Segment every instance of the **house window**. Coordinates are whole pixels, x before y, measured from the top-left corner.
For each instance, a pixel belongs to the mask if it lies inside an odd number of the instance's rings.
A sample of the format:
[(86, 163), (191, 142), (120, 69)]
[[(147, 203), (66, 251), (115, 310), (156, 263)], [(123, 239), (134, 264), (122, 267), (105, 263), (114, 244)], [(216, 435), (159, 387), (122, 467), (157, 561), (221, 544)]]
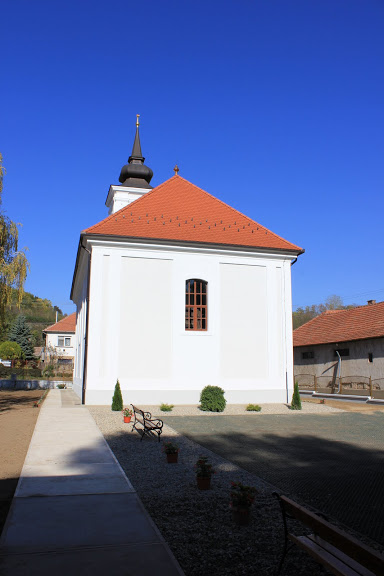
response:
[(369, 363), (373, 363), (373, 353), (368, 353), (368, 359)]
[(337, 351), (339, 353), (340, 357), (347, 356), (349, 356), (349, 349), (340, 349), (336, 350), (335, 348), (334, 352), (334, 356), (337, 357), (338, 357)]
[(63, 337), (59, 336), (58, 339), (58, 347), (70, 347), (71, 345), (71, 338), (69, 337)]
[(302, 352), (302, 359), (314, 359), (314, 351), (305, 351), (307, 352)]
[(190, 331), (207, 331), (207, 287), (208, 283), (206, 281), (199, 279), (190, 279), (186, 281), (185, 308), (185, 330)]

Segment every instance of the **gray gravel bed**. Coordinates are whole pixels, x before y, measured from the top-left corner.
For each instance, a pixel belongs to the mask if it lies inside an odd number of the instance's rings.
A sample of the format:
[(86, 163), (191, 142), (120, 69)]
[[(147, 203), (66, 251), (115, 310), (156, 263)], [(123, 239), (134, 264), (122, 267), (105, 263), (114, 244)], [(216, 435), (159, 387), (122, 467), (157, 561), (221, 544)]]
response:
[[(283, 528), (280, 507), (272, 494), (274, 487), (259, 478), (184, 437), (165, 424), (161, 443), (146, 436), (141, 443), (138, 433), (131, 431), (131, 424), (123, 424), (121, 413), (111, 411), (109, 406), (88, 406), (89, 410), (149, 513), (161, 532), (187, 576), (216, 576), (271, 575), (275, 572), (283, 546)], [(238, 481), (255, 487), (260, 491), (252, 508), (251, 524), (247, 527), (238, 527), (233, 523), (229, 503), (230, 481)], [(294, 549), (287, 557), (283, 574), (287, 576), (311, 575), (316, 576), (330, 573), (299, 549)], [(201, 491), (197, 489), (194, 470), (194, 464), (200, 455), (207, 455), (217, 472), (213, 477), (211, 491)], [(168, 440), (176, 442), (180, 448), (178, 464), (168, 464), (161, 445)], [(171, 413), (177, 415), (176, 409)]]
[(336, 412), (342, 412), (343, 410), (322, 404), (313, 403), (302, 401), (302, 411), (291, 410), (289, 404), (277, 404), (269, 403), (261, 404), (261, 412), (246, 411), (246, 404), (227, 404), (224, 411), (220, 413), (209, 412), (200, 410), (198, 405), (175, 405), (171, 412), (161, 412), (159, 405), (140, 405), (140, 409), (151, 412), (152, 415), (160, 417), (166, 414), (174, 416), (201, 416), (205, 415), (208, 417), (226, 415), (242, 415), (251, 417), (274, 414), (290, 415), (292, 417), (298, 417), (303, 414), (327, 413)]

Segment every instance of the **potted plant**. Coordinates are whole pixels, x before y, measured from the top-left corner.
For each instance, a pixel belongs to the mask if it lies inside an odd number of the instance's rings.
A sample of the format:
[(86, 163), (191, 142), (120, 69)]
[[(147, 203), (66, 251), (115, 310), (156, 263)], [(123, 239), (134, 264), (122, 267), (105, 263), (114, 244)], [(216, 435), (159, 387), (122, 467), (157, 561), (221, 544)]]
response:
[(257, 492), (256, 488), (244, 485), (240, 482), (231, 482), (230, 505), (234, 522), (239, 525), (248, 525), (250, 521), (250, 509), (254, 501)]
[(166, 455), (168, 463), (177, 463), (178, 459), (178, 457), (179, 447), (175, 444), (171, 442), (165, 442), (163, 445), (163, 451)]
[(133, 412), (132, 410), (128, 408), (124, 408), (122, 411), (123, 415), (124, 423), (128, 423), (132, 420), (131, 419)]
[(215, 472), (213, 468), (212, 464), (209, 463), (208, 458), (204, 456), (200, 456), (195, 465), (196, 477), (198, 488), (201, 490), (206, 490), (210, 489), (211, 477)]

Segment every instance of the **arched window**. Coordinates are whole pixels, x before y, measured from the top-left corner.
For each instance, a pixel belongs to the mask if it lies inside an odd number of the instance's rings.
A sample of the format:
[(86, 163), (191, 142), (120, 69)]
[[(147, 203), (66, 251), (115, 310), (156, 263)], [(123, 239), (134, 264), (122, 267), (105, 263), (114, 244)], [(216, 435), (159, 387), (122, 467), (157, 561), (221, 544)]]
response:
[(208, 317), (207, 292), (208, 282), (200, 279), (188, 279), (186, 283), (185, 312), (185, 330), (192, 331), (207, 331), (208, 322), (207, 324)]

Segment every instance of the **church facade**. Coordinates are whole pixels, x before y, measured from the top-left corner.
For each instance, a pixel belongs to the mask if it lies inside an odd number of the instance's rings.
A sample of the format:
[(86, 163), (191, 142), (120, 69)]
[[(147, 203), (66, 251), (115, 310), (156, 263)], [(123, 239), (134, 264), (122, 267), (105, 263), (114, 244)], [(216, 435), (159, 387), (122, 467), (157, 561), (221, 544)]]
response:
[(155, 188), (150, 187), (152, 172), (143, 162), (138, 123), (132, 154), (120, 174), (121, 186), (111, 186), (106, 201), (110, 216), (81, 233), (71, 293), (71, 297), (77, 308), (76, 347), (73, 388), (85, 404), (110, 404), (116, 380), (119, 379), (125, 404), (198, 404), (201, 390), (207, 385), (217, 385), (223, 388), (228, 403), (271, 402), (290, 401), (293, 387), (291, 278), (291, 264), (303, 250), (278, 236), (178, 175), (177, 167), (173, 177)]

